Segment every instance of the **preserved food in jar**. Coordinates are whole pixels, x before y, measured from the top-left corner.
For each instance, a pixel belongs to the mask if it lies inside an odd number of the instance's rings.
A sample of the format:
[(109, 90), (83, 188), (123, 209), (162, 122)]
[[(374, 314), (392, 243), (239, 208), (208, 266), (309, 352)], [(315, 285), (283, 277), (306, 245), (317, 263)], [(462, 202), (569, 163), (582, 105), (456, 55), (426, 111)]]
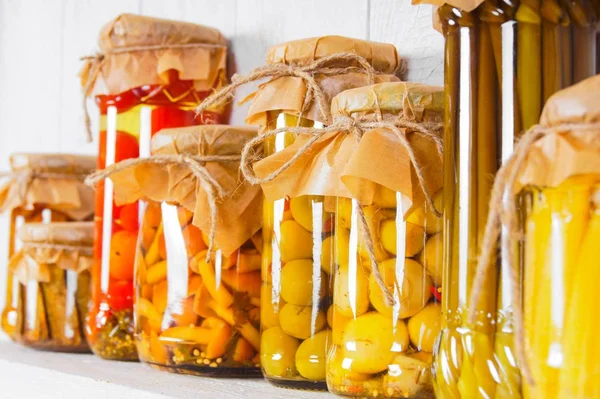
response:
[[(598, 351), (594, 335), (598, 323), (592, 318), (594, 297), (592, 286), (598, 277), (597, 266), (599, 221), (600, 175), (600, 147), (598, 143), (600, 112), (598, 105), (600, 78), (596, 76), (555, 94), (546, 102), (539, 126), (527, 132), (512, 157), (508, 159), (495, 183), (494, 193), (507, 193), (508, 201), (497, 194), (493, 197), (489, 223), (503, 223), (508, 238), (502, 242), (502, 253), (515, 260), (510, 266), (514, 276), (522, 270), (522, 287), (517, 280), (513, 294), (513, 309), (523, 309), (515, 314), (515, 347), (520, 348), (517, 359), (524, 377), (522, 392), (524, 398), (568, 397), (576, 399), (600, 397), (600, 391), (594, 381), (598, 374), (596, 358)], [(493, 251), (485, 251), (478, 265), (478, 274), (483, 275), (493, 264)], [(497, 234), (487, 228), (483, 248), (490, 248), (497, 238)], [(520, 237), (524, 237), (524, 243), (519, 247)]]
[[(333, 261), (332, 348), (329, 353), (327, 368), (328, 389), (337, 394), (356, 397), (433, 397), (431, 357), (441, 323), (440, 288), (442, 237), (441, 219), (430, 206), (441, 209), (442, 194), (441, 155), (441, 122), (443, 118), (443, 90), (439, 88), (407, 83), (384, 83), (342, 92), (332, 100), (332, 112), (335, 125), (336, 117), (345, 116), (355, 119), (354, 129), (365, 123), (360, 141), (345, 157), (338, 152), (336, 159), (343, 169), (342, 179), (353, 196), (332, 198), (335, 216), (333, 247)], [(403, 130), (394, 131), (384, 125), (371, 127), (367, 124), (391, 120), (388, 126), (397, 123)], [(402, 121), (428, 129), (427, 133), (402, 126)], [(410, 165), (408, 152), (413, 154), (418, 164)], [(384, 166), (384, 170), (372, 162), (376, 159)], [(406, 142), (395, 134), (407, 135)], [(412, 188), (404, 184), (412, 180)], [(422, 181), (417, 175), (416, 170), (420, 170)]]
[[(195, 118), (194, 109), (213, 87), (218, 87), (224, 79), (226, 50), (225, 39), (217, 30), (199, 25), (131, 15), (122, 15), (102, 28), (99, 41), (104, 54), (102, 58), (95, 58), (84, 69), (83, 76), (90, 75), (85, 83), (85, 91), (91, 94), (98, 78), (104, 82), (108, 90), (95, 89), (95, 99), (100, 111), (100, 123), (98, 168), (103, 169), (122, 160), (149, 156), (151, 137), (160, 129), (221, 122), (223, 110), (210, 110)], [(93, 270), (93, 308), (89, 315), (86, 331), (93, 351), (104, 359), (137, 360), (133, 336), (134, 262), (141, 206), (137, 202), (117, 206), (113, 199), (114, 188), (110, 180), (97, 185), (95, 263)], [(181, 65), (176, 68), (163, 69), (165, 65)], [(190, 72), (192, 63), (197, 70)], [(132, 69), (131, 63), (140, 67)]]
[(115, 199), (118, 204), (147, 198), (146, 207), (137, 242), (135, 274), (135, 341), (140, 360), (158, 368), (177, 373), (231, 377), (260, 376), (259, 358), (261, 302), (261, 241), (260, 222), (262, 197), (259, 188), (239, 181), (239, 155), (244, 144), (256, 135), (256, 129), (213, 125), (188, 128), (164, 129), (156, 134), (152, 142), (153, 155), (135, 163), (122, 162), (99, 172), (96, 176), (110, 177), (115, 186)]
[(84, 336), (84, 322), (91, 294), (91, 277), (89, 269), (92, 263), (93, 222), (57, 222), (55, 223), (31, 223), (21, 226), (20, 237), (23, 247), (11, 257), (8, 267), (11, 273), (19, 281), (16, 330), (14, 335), (17, 342), (37, 349), (66, 352), (88, 352), (89, 348)]
[[(317, 193), (280, 190), (267, 196), (263, 209), (263, 237), (261, 329), (261, 366), (267, 380), (278, 386), (305, 389), (325, 389), (325, 361), (331, 333), (327, 320), (327, 311), (331, 304), (331, 289), (332, 273), (325, 264), (331, 257), (325, 246), (332, 246), (333, 212), (325, 208), (325, 197)], [(393, 74), (401, 64), (394, 45), (335, 36), (326, 36), (283, 43), (270, 49), (267, 55), (267, 64), (207, 99), (196, 111), (220, 101), (241, 84), (269, 76), (271, 80), (260, 86), (253, 99), (246, 122), (266, 127), (265, 136), (260, 138), (259, 144), (264, 143), (263, 154), (276, 156), (296, 141), (296, 135), (284, 131), (274, 136), (268, 132), (283, 127), (322, 127), (331, 121), (328, 101), (343, 88), (357, 87), (376, 82), (399, 80)], [(307, 71), (311, 73), (311, 78), (300, 77)]]
[[(22, 248), (22, 243), (19, 237), (19, 232), (24, 223), (79, 221), (92, 220), (94, 208), (94, 190), (83, 183), (85, 176), (95, 170), (96, 157), (64, 154), (30, 154), (20, 153), (12, 155), (10, 161), (12, 169), (9, 180), (0, 187), (0, 213), (10, 212), (10, 225), (8, 249), (9, 258)], [(5, 333), (15, 340), (17, 330), (20, 283), (9, 269), (7, 273), (5, 296), (6, 300), (2, 314), (1, 325)]]

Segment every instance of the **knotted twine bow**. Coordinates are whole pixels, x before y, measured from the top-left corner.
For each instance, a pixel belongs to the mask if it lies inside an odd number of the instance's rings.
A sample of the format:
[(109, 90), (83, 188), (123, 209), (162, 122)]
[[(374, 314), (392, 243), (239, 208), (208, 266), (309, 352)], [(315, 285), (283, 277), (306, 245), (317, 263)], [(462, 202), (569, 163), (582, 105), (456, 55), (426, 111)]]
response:
[(92, 141), (91, 121), (87, 105), (87, 100), (91, 95), (92, 90), (106, 61), (107, 56), (133, 52), (144, 51), (178, 49), (201, 48), (225, 48), (222, 45), (206, 43), (184, 43), (182, 44), (171, 44), (151, 45), (124, 47), (113, 49), (104, 53), (100, 53), (90, 56), (81, 57), (80, 61), (86, 61), (90, 63), (89, 72), (89, 76), (83, 88), (83, 95), (82, 104), (84, 113), (86, 134), (88, 143)]
[(210, 262), (218, 217), (218, 213), (216, 202), (224, 198), (227, 194), (223, 188), (203, 164), (207, 162), (233, 162), (241, 160), (239, 155), (190, 155), (181, 154), (177, 155), (156, 155), (146, 158), (134, 158), (125, 160), (112, 165), (102, 170), (98, 170), (87, 177), (85, 181), (87, 185), (94, 185), (98, 182), (105, 179), (118, 172), (141, 164), (172, 165), (186, 165), (192, 173), (198, 179), (201, 188), (205, 191), (210, 209), (210, 226), (208, 248), (206, 257), (206, 261)]
[[(393, 132), (407, 152), (424, 195), (427, 203), (438, 217), (442, 215), (435, 207), (431, 194), (427, 188), (421, 166), (412, 148), (410, 143), (401, 129), (408, 129), (414, 134), (418, 134), (434, 141), (440, 157), (444, 149), (439, 133), (444, 127), (440, 124), (416, 123), (400, 117), (392, 120), (371, 121), (364, 119), (357, 119), (343, 115), (337, 115), (331, 125), (322, 128), (300, 127), (288, 127), (272, 130), (264, 133), (249, 141), (242, 151), (240, 168), (245, 178), (252, 184), (264, 184), (273, 181), (295, 163), (303, 155), (321, 138), (327, 134), (337, 132), (345, 132), (353, 134), (358, 144), (364, 134), (370, 130), (381, 128)], [(284, 132), (288, 132), (293, 134), (310, 136), (309, 140), (287, 161), (280, 167), (263, 178), (256, 177), (251, 165), (258, 160), (256, 147), (262, 146), (267, 139)], [(394, 297), (385, 284), (377, 263), (373, 241), (363, 208), (359, 206), (357, 211), (366, 245), (366, 249), (371, 262), (374, 279), (384, 295), (385, 302), (389, 306), (394, 305)]]
[(492, 190), (489, 207), (490, 211), (485, 227), (482, 246), (478, 259), (468, 315), (469, 322), (474, 323), (476, 318), (477, 310), (476, 304), (484, 292), (485, 281), (488, 270), (492, 265), (502, 227), (506, 228), (507, 236), (505, 245), (509, 255), (501, 260), (508, 266), (512, 295), (512, 303), (515, 328), (515, 347), (517, 358), (522, 372), (529, 384), (535, 385), (532, 373), (526, 358), (522, 303), (520, 294), (521, 290), (521, 283), (514, 260), (516, 255), (514, 241), (521, 241), (523, 238), (514, 191), (517, 178), (532, 146), (539, 140), (547, 136), (571, 130), (592, 129), (600, 132), (600, 124), (564, 124), (551, 127), (536, 125), (526, 132), (519, 141), (513, 153), (497, 172)]
[[(306, 112), (314, 98), (320, 114), (323, 121), (331, 121), (329, 106), (329, 100), (323, 89), (316, 80), (314, 76), (318, 74), (327, 76), (345, 74), (354, 72), (366, 74), (370, 85), (375, 83), (375, 77), (378, 73), (365, 58), (353, 53), (337, 53), (316, 60), (305, 66), (290, 65), (282, 63), (277, 63), (265, 65), (252, 70), (248, 75), (243, 76), (235, 74), (232, 78), (232, 83), (208, 97), (196, 108), (196, 115), (200, 114), (213, 105), (232, 100), (235, 90), (240, 86), (266, 78), (297, 77), (303, 80), (307, 88), (301, 113)], [(327, 67), (326, 65), (335, 62), (347, 63), (354, 62), (359, 66), (341, 67)]]

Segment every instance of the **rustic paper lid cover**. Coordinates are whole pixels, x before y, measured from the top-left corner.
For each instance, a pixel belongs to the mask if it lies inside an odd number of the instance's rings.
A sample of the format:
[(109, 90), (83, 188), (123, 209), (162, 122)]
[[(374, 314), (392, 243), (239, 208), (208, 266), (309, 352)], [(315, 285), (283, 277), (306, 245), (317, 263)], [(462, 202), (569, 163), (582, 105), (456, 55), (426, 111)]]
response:
[(331, 106), (332, 115), (351, 115), (357, 113), (371, 113), (379, 110), (396, 114), (409, 111), (414, 115), (422, 114), (424, 110), (444, 112), (444, 94), (443, 87), (431, 86), (418, 83), (404, 82), (387, 82), (369, 86), (361, 87), (344, 91), (333, 98)]
[(137, 46), (200, 43), (226, 45), (226, 39), (217, 29), (193, 23), (178, 21), (131, 14), (123, 14), (103, 26), (99, 35), (99, 46), (105, 52), (116, 49)]
[(57, 222), (53, 223), (26, 223), (20, 229), (19, 237), (25, 243), (34, 244), (36, 243), (81, 246), (87, 246), (92, 247), (94, 242), (94, 222)]
[(282, 43), (274, 46), (269, 49), (266, 57), (267, 63), (280, 63), (300, 65), (305, 65), (323, 57), (338, 53), (353, 53), (366, 59), (373, 67), (376, 70), (383, 73), (393, 73), (399, 68), (400, 60), (395, 46), (388, 43), (373, 42), (364, 40), (340, 36), (331, 35), (297, 40)]
[(547, 101), (543, 110), (540, 121), (541, 125), (551, 126), (568, 123), (596, 123), (600, 122), (600, 75), (596, 75), (568, 88), (560, 91), (551, 96)]
[(217, 154), (222, 155), (239, 155), (246, 142), (252, 139), (257, 133), (257, 128), (242, 126), (216, 125), (200, 125), (191, 127), (162, 129), (154, 135), (151, 145), (151, 150), (153, 154), (178, 154), (201, 155)]
[(21, 171), (30, 170), (34, 172), (59, 173), (61, 174), (86, 175), (94, 171), (97, 165), (97, 160), (95, 156), (90, 156), (71, 154), (61, 154), (55, 153), (51, 154), (41, 153), (16, 153), (11, 155), (10, 161), (11, 167), (13, 171)]

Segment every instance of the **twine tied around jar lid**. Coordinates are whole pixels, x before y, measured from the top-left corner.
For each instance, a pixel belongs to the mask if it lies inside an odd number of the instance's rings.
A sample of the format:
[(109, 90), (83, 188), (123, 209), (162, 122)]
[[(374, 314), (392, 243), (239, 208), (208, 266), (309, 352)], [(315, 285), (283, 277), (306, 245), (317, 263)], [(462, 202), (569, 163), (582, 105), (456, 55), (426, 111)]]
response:
[(530, 385), (535, 384), (531, 369), (526, 358), (522, 303), (520, 294), (521, 284), (517, 269), (518, 265), (514, 264), (515, 255), (513, 242), (523, 241), (523, 236), (516, 201), (515, 186), (520, 172), (531, 149), (535, 143), (545, 137), (572, 130), (593, 130), (600, 131), (600, 124), (566, 123), (553, 126), (533, 125), (522, 137), (517, 144), (513, 153), (504, 163), (498, 171), (493, 186), (490, 199), (489, 212), (484, 232), (481, 250), (478, 257), (468, 313), (468, 323), (475, 323), (477, 312), (476, 304), (484, 293), (485, 282), (487, 273), (492, 266), (501, 232), (504, 227), (507, 232), (506, 244), (508, 253), (507, 257), (502, 259), (508, 267), (512, 294), (512, 302), (515, 330), (515, 350), (522, 374)]
[(100, 181), (109, 177), (113, 174), (131, 167), (143, 164), (172, 165), (186, 165), (198, 180), (202, 188), (206, 193), (210, 210), (210, 226), (208, 248), (205, 261), (210, 262), (213, 247), (217, 221), (218, 218), (217, 201), (225, 197), (227, 193), (219, 183), (210, 173), (203, 163), (208, 162), (238, 162), (242, 158), (238, 155), (188, 155), (184, 154), (174, 155), (164, 155), (158, 154), (145, 158), (137, 158), (125, 160), (112, 165), (102, 170), (98, 170), (87, 177), (85, 181), (87, 185), (94, 185)]
[[(329, 101), (325, 92), (315, 78), (315, 74), (328, 75), (336, 75), (357, 72), (366, 74), (370, 85), (375, 83), (375, 76), (379, 74), (365, 58), (354, 53), (342, 52), (323, 57), (303, 66), (280, 63), (269, 64), (256, 68), (246, 75), (233, 75), (231, 84), (207, 97), (196, 109), (196, 116), (212, 106), (231, 100), (237, 87), (266, 78), (294, 77), (301, 78), (306, 85), (307, 90), (302, 107), (301, 115), (307, 111), (312, 101), (316, 100), (318, 110), (324, 121), (331, 121), (331, 114), (329, 108)], [(327, 64), (340, 61), (345, 62), (356, 62), (359, 66), (339, 67), (328, 67)]]
[(87, 101), (91, 94), (93, 88), (105, 63), (107, 56), (128, 53), (144, 51), (180, 49), (203, 48), (224, 48), (224, 46), (219, 44), (203, 43), (175, 43), (169, 44), (146, 45), (123, 47), (112, 49), (103, 53), (97, 53), (94, 55), (81, 57), (79, 61), (86, 61), (90, 63), (89, 70), (89, 77), (83, 88), (82, 108), (83, 106), (85, 129), (88, 143), (92, 141), (92, 136), (91, 121), (87, 105)]
[[(246, 144), (241, 154), (240, 168), (247, 181), (254, 185), (271, 182), (291, 166), (313, 146), (324, 135), (337, 132), (345, 132), (353, 135), (358, 143), (366, 132), (379, 128), (388, 130), (394, 133), (406, 150), (427, 203), (436, 215), (440, 218), (441, 214), (435, 207), (432, 196), (427, 187), (421, 166), (407, 138), (401, 129), (408, 129), (414, 134), (419, 134), (434, 141), (438, 152), (441, 157), (443, 150), (443, 144), (439, 133), (443, 128), (443, 124), (433, 123), (419, 123), (413, 122), (403, 117), (391, 118), (381, 118), (375, 122), (364, 118), (355, 118), (344, 115), (336, 115), (332, 124), (324, 128), (302, 127), (286, 127), (261, 133)], [(288, 132), (293, 134), (310, 136), (309, 140), (286, 162), (268, 175), (262, 178), (257, 177), (252, 168), (252, 164), (258, 160), (258, 155), (255, 151), (256, 147), (262, 145), (267, 139), (284, 132)], [(373, 240), (367, 222), (364, 210), (358, 206), (358, 215), (362, 229), (368, 255), (372, 265), (373, 276), (383, 295), (386, 305), (391, 306), (395, 303), (393, 295), (386, 286), (377, 263)]]

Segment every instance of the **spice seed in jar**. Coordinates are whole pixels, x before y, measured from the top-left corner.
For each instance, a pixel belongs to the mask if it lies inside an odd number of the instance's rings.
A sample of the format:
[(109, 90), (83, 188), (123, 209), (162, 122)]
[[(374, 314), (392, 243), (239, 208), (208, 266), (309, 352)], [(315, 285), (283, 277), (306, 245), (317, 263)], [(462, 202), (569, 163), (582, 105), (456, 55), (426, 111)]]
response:
[(206, 358), (206, 356), (205, 352), (201, 352), (200, 355), (200, 356), (204, 358), (205, 356)]
[(203, 364), (203, 363), (202, 359), (196, 359), (196, 363), (199, 364)]
[(222, 358), (217, 358), (216, 361), (217, 364), (220, 364), (222, 362)]
[(200, 355), (200, 351), (197, 349), (193, 349), (192, 354), (194, 355), (192, 356), (198, 357)]
[(210, 364), (210, 360), (208, 359), (204, 359), (203, 363), (206, 365), (209, 365)]
[(211, 362), (213, 363), (210, 363), (210, 367), (213, 368), (215, 368), (219, 365), (215, 362)]

